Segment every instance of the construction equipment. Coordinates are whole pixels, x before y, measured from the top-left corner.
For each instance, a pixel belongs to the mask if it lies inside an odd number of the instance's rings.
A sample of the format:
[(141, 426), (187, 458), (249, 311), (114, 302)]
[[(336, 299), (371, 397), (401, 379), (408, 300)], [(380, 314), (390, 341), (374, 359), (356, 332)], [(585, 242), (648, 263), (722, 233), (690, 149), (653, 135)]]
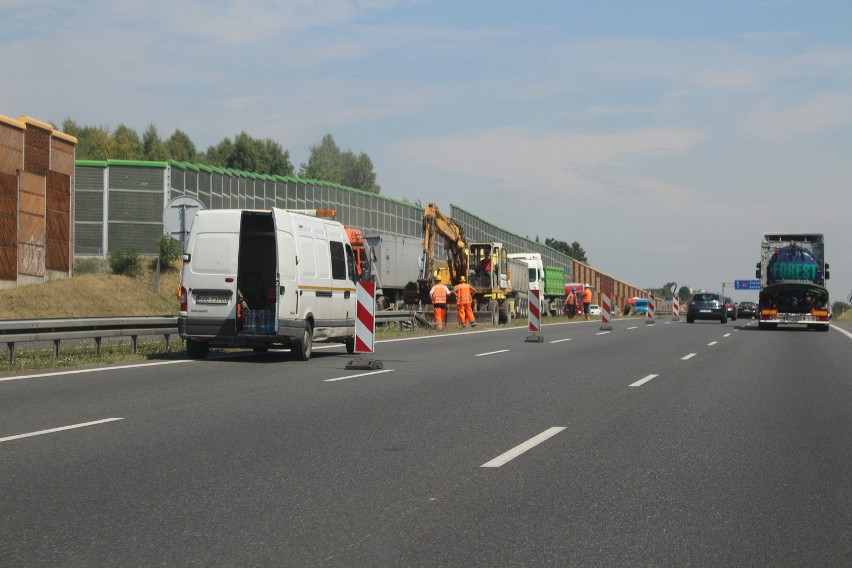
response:
[(447, 269), (450, 282), (454, 285), (459, 282), (459, 277), (468, 273), (467, 243), (464, 234), (463, 228), (451, 218), (444, 215), (434, 203), (429, 203), (424, 210), (422, 225), (424, 234), (421, 264), (421, 270), (418, 280), (418, 287), (422, 297), (428, 297), (428, 292), (435, 280), (435, 259), (433, 253), (436, 236), (441, 236), (444, 240), (444, 248), (447, 254)]
[[(423, 229), (424, 235), (420, 274), (418, 280), (418, 292), (423, 303), (429, 303), (429, 292), (437, 276), (455, 287), (464, 275), (476, 291), (473, 300), (475, 312), (486, 308), (491, 314), (493, 322), (507, 322), (514, 316), (519, 296), (511, 284), (511, 274), (507, 252), (502, 243), (467, 243), (462, 226), (442, 213), (434, 203), (429, 203), (424, 210)], [(434, 258), (434, 248), (436, 235), (442, 237), (447, 255), (446, 265)]]

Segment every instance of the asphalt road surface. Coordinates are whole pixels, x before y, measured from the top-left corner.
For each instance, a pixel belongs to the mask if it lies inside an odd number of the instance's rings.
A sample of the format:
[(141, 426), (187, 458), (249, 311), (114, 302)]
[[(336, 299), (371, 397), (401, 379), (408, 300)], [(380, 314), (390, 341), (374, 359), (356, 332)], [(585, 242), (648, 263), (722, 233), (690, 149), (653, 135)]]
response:
[(316, 348), (312, 360), (301, 364), (281, 352), (32, 375), (0, 376), (0, 567), (77, 566), (584, 566), (647, 565), (852, 566), (852, 333), (836, 325), (828, 333), (800, 330), (759, 331), (753, 321), (683, 323), (660, 317), (655, 325), (620, 319), (605, 333), (598, 322), (545, 325), (534, 343), (525, 327), (376, 343), (375, 355), (385, 366), (379, 371), (350, 371), (344, 347)]

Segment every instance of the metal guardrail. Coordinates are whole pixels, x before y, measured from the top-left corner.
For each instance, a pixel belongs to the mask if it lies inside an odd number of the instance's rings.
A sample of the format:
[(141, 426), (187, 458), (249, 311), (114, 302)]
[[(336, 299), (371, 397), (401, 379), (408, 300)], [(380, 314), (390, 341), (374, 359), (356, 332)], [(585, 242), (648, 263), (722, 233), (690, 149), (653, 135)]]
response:
[(54, 346), (54, 355), (58, 358), (61, 341), (80, 339), (95, 339), (96, 354), (100, 354), (101, 340), (107, 337), (130, 337), (133, 353), (137, 352), (137, 340), (139, 336), (164, 335), (167, 350), (171, 335), (178, 334), (177, 316), (157, 316), (153, 317), (87, 318), (48, 319), (0, 321), (0, 343), (6, 343), (10, 363), (14, 363), (15, 343), (52, 341)]
[[(96, 355), (100, 355), (101, 339), (111, 337), (131, 337), (132, 352), (136, 353), (138, 336), (164, 335), (167, 350), (172, 335), (178, 335), (177, 316), (157, 316), (153, 317), (89, 318), (47, 319), (0, 321), (0, 342), (7, 345), (9, 363), (14, 363), (15, 343), (53, 341), (54, 355), (58, 358), (62, 341), (82, 339), (94, 339)], [(375, 317), (376, 324), (396, 323), (402, 327), (431, 326), (430, 322), (420, 313), (412, 311), (399, 311), (388, 310), (376, 312)]]
[(432, 323), (428, 321), (422, 313), (415, 311), (393, 310), (384, 310), (380, 311), (376, 311), (374, 315), (374, 320), (376, 324), (396, 323), (404, 327), (412, 328), (416, 326), (427, 327), (432, 327)]

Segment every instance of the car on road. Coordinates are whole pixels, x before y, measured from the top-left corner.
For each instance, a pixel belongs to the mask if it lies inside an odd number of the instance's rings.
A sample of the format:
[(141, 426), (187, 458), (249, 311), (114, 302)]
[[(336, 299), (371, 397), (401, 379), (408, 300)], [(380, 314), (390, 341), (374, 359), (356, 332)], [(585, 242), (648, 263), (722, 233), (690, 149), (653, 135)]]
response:
[(733, 321), (736, 321), (737, 317), (737, 308), (733, 301), (730, 297), (723, 297), (726, 307), (727, 317)]
[(741, 317), (755, 318), (757, 315), (757, 307), (755, 303), (748, 301), (743, 301), (745, 302), (740, 302), (737, 308), (737, 317)]
[(703, 319), (718, 320), (723, 324), (727, 324), (728, 314), (727, 307), (723, 298), (718, 293), (704, 292), (699, 292), (694, 294), (687, 304), (687, 323), (693, 323), (697, 319)]
[(602, 308), (598, 305), (594, 304), (590, 304), (589, 310), (589, 314), (592, 316), (600, 316), (602, 313)]

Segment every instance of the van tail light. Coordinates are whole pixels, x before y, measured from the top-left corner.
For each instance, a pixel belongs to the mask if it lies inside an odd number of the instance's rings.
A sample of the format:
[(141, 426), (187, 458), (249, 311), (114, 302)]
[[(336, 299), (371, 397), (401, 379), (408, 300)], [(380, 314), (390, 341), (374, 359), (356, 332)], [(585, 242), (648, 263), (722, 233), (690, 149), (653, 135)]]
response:
[(188, 301), (187, 292), (184, 286), (182, 284), (178, 292), (178, 296), (180, 300), (180, 312), (186, 312), (188, 308)]

